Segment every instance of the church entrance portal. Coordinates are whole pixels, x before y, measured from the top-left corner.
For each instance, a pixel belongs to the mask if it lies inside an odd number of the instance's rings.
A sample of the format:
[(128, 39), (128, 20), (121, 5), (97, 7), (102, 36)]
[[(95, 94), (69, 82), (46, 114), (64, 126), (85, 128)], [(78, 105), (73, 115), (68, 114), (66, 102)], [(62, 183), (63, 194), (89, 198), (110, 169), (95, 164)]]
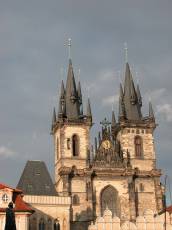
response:
[(101, 193), (101, 214), (102, 216), (104, 212), (107, 207), (110, 211), (111, 210), (113, 216), (116, 215), (119, 217), (120, 213), (119, 202), (118, 198), (118, 194), (117, 190), (113, 187), (112, 186), (108, 186), (104, 188)]

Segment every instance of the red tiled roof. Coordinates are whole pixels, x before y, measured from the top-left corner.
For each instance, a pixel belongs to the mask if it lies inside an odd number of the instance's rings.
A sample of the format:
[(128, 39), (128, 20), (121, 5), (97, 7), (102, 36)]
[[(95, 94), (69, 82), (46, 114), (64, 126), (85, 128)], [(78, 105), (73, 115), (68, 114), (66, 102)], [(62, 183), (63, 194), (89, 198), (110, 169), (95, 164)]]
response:
[(29, 211), (30, 212), (31, 211), (32, 213), (33, 210), (29, 205), (24, 202), (20, 194), (19, 193), (16, 197), (15, 202), (15, 209), (13, 210), (18, 211)]
[(166, 209), (167, 212), (172, 213), (172, 205), (168, 207)]
[[(19, 212), (21, 211), (26, 212), (32, 212), (34, 211), (28, 204), (23, 201), (22, 196), (22, 190), (16, 189), (8, 186), (4, 184), (0, 183), (0, 189), (4, 189), (7, 188), (13, 190), (13, 202), (15, 205), (14, 211)], [(0, 208), (0, 212), (5, 212), (6, 210), (6, 208)]]
[(11, 187), (3, 183), (0, 183), (0, 189), (4, 189), (7, 188), (13, 190), (13, 191), (22, 193), (22, 190), (21, 190), (14, 188)]

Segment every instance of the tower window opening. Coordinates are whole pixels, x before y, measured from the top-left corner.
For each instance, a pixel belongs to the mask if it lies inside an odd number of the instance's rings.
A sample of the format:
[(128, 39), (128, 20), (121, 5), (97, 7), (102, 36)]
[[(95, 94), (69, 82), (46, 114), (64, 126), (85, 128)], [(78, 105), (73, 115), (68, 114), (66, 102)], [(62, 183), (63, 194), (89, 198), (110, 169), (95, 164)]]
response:
[(70, 149), (70, 138), (67, 138), (67, 149)]
[(79, 154), (79, 137), (75, 134), (74, 136), (73, 134), (72, 141), (72, 150), (73, 156), (78, 156)]
[(73, 205), (79, 205), (80, 204), (80, 200), (78, 196), (79, 195), (74, 195), (73, 198)]
[(141, 158), (143, 155), (142, 140), (142, 138), (140, 136), (136, 136), (135, 139), (134, 143), (135, 141), (134, 145), (135, 143), (135, 155), (137, 158)]
[(140, 186), (140, 192), (143, 192), (144, 191), (144, 187), (143, 183), (140, 183), (139, 188)]

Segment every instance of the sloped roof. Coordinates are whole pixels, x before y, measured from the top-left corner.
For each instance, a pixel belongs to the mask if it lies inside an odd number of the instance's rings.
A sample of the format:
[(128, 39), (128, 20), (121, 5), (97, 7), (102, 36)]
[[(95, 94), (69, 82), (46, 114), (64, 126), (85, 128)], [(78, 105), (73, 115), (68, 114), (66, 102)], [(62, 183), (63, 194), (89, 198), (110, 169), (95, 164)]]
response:
[(27, 161), (27, 162), (22, 174), (17, 186), (17, 188), (21, 189), (22, 190), (24, 194), (31, 195), (46, 195), (50, 196), (57, 195), (55, 188), (49, 173), (45, 164), (43, 161)]
[[(10, 187), (8, 185), (1, 183), (0, 184), (0, 190), (3, 189), (7, 188), (8, 189), (12, 190), (12, 200), (15, 205), (14, 211), (17, 212), (31, 212), (31, 213), (35, 211), (28, 205), (28, 204), (23, 201), (22, 196), (22, 192), (21, 190)], [(0, 212), (5, 212), (6, 210), (6, 208), (0, 208)]]

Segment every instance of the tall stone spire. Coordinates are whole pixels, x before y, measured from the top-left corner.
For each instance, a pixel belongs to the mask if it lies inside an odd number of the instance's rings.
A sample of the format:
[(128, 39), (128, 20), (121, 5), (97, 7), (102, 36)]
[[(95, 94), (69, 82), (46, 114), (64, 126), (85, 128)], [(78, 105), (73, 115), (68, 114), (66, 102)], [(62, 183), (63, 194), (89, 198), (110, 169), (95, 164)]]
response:
[[(140, 120), (141, 118), (141, 106), (139, 102), (138, 101), (138, 95), (137, 95), (133, 80), (129, 65), (130, 64), (126, 63), (125, 77), (124, 88), (124, 103), (126, 119), (129, 120)], [(141, 94), (140, 97), (141, 99)]]
[(75, 80), (73, 70), (72, 63), (71, 59), (69, 59), (69, 63), (67, 79), (66, 88), (66, 115), (69, 120), (71, 119), (74, 120), (79, 118), (80, 113), (79, 108), (80, 108), (79, 104), (78, 95), (77, 93)]

